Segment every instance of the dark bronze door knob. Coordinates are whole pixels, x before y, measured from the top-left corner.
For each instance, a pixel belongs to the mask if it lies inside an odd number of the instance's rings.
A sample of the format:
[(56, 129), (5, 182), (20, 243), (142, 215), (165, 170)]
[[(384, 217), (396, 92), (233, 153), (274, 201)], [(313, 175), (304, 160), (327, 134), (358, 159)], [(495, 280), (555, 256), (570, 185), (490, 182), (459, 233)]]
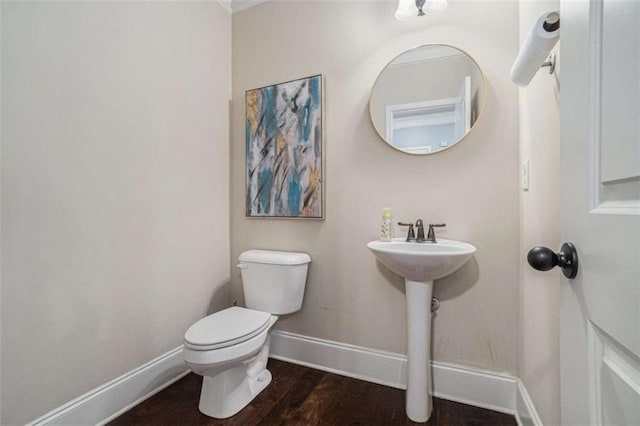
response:
[(559, 252), (555, 253), (549, 248), (540, 246), (532, 248), (528, 253), (527, 258), (528, 263), (535, 269), (541, 271), (548, 271), (557, 266), (561, 268), (565, 277), (572, 279), (576, 277), (578, 270), (578, 258), (576, 248), (572, 243), (568, 242), (563, 244)]

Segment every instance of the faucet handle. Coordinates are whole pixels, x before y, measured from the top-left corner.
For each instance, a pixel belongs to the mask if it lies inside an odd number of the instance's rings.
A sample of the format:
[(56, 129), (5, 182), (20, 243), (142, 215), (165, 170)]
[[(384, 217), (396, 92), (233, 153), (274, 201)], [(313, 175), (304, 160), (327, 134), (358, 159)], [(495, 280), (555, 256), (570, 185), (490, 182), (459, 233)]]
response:
[(445, 224), (429, 224), (427, 239), (428, 242), (436, 243), (437, 241), (435, 237), (434, 227), (444, 227), (447, 225)]
[(411, 223), (406, 223), (398, 222), (398, 225), (403, 226), (408, 226), (409, 228), (407, 237), (406, 241), (408, 242), (412, 240), (415, 240), (414, 225)]

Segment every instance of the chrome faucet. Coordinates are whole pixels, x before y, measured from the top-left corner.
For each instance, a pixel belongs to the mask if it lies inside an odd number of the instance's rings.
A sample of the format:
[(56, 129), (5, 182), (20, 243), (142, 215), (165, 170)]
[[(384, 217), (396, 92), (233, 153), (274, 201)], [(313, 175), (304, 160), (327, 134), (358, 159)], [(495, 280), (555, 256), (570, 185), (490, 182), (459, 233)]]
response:
[[(406, 242), (414, 241), (420, 243), (437, 243), (435, 232), (433, 228), (438, 227), (443, 227), (447, 224), (428, 224), (428, 231), (426, 239), (425, 237), (423, 219), (418, 219), (415, 224), (398, 222), (398, 225), (405, 226), (409, 227)], [(417, 237), (414, 231), (414, 226), (417, 231)]]
[(424, 226), (423, 223), (422, 219), (418, 219), (415, 225), (417, 229), (417, 233), (416, 242), (425, 242)]

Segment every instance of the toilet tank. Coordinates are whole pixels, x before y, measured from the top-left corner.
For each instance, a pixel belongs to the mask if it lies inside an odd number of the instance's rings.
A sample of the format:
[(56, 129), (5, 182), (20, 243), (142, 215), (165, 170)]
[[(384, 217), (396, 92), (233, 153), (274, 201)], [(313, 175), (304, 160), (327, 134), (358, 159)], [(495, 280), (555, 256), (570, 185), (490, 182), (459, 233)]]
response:
[(265, 250), (249, 250), (242, 253), (239, 258), (242, 281), (246, 307), (278, 315), (292, 313), (300, 310), (304, 295), (308, 266), (311, 259), (307, 253), (286, 252)]

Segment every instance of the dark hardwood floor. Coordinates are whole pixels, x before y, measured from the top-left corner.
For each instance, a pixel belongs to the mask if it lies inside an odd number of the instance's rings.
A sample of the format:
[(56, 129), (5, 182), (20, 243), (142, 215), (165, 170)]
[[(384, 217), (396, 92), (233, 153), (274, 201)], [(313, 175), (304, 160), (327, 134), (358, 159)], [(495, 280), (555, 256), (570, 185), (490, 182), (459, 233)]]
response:
[[(194, 374), (190, 374), (114, 420), (109, 425), (327, 425), (417, 425), (406, 417), (404, 409), (404, 391), (359, 380), (270, 359), (268, 367), (273, 376), (272, 383), (246, 407), (233, 417), (223, 420), (212, 419), (200, 413), (197, 409), (202, 378)], [(434, 399), (434, 411), (427, 425), (450, 426), (465, 425), (476, 426), (485, 425), (490, 426), (517, 425), (514, 416), (440, 399)]]

